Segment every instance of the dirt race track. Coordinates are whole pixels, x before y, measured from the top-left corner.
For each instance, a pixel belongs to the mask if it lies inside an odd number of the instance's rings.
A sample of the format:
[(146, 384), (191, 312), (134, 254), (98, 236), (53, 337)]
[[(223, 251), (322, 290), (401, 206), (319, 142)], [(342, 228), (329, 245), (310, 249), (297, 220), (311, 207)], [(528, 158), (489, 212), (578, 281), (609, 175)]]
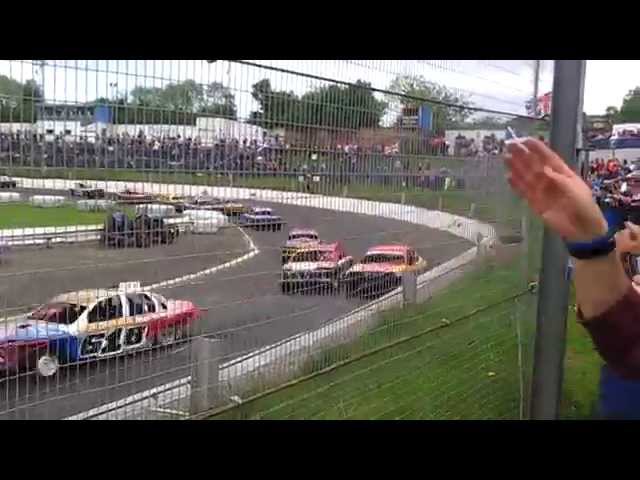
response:
[[(317, 328), (336, 317), (349, 312), (361, 302), (341, 296), (297, 295), (281, 295), (278, 282), (281, 265), (279, 247), (284, 242), (289, 227), (315, 227), (326, 241), (341, 240), (349, 255), (360, 258), (370, 246), (381, 243), (401, 242), (413, 245), (432, 268), (471, 247), (469, 243), (445, 232), (389, 219), (326, 210), (260, 202), (260, 205), (273, 207), (289, 224), (282, 232), (248, 232), (260, 251), (258, 255), (233, 267), (180, 286), (159, 290), (166, 297), (192, 300), (205, 310), (201, 325), (203, 333), (215, 335), (222, 340), (226, 360), (304, 331)], [(140, 280), (146, 283), (173, 278), (207, 268), (239, 256), (247, 251), (246, 243), (238, 229), (229, 228), (215, 235), (185, 236), (174, 246), (104, 252), (88, 244), (15, 251), (7, 265), (0, 267), (0, 294), (8, 306), (20, 306), (42, 302), (55, 293), (87, 287), (107, 286), (126, 280)], [(185, 376), (189, 374), (187, 351), (183, 348), (171, 348), (64, 369), (52, 379), (44, 380), (33, 374), (0, 381), (0, 418), (29, 419), (63, 418)], [(74, 269), (57, 272), (58, 267), (71, 263)]]

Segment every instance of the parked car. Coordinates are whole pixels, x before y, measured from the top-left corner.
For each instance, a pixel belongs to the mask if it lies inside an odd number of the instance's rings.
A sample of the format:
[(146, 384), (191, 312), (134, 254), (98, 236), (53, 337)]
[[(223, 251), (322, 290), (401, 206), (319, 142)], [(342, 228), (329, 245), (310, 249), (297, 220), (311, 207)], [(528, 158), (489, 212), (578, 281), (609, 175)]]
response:
[(127, 283), (127, 288), (82, 290), (58, 295), (29, 314), (7, 321), (0, 330), (0, 369), (4, 374), (36, 370), (41, 376), (48, 377), (56, 374), (61, 366), (71, 365), (90, 360), (97, 360), (130, 353), (156, 346), (174, 344), (189, 336), (192, 326), (201, 316), (201, 310), (190, 301), (168, 299), (158, 294), (139, 288), (139, 282)]
[(355, 296), (368, 297), (384, 294), (398, 287), (402, 281), (402, 277), (405, 272), (412, 272), (419, 273), (426, 269), (427, 263), (414, 249), (406, 245), (379, 245), (369, 249), (361, 261), (352, 266), (343, 276), (342, 281), (347, 296), (351, 297)]
[(295, 229), (290, 230), (286, 241), (281, 250), (281, 260), (282, 264), (287, 263), (291, 257), (293, 255), (303, 247), (318, 243), (320, 239), (318, 232), (312, 229), (295, 228)]
[(3, 175), (1, 176), (0, 177), (0, 188), (17, 188), (17, 181), (8, 176), (4, 175)]
[(253, 207), (246, 213), (240, 215), (238, 224), (243, 227), (252, 228), (258, 230), (265, 230), (280, 231), (285, 223), (280, 215), (274, 215), (272, 208), (262, 207)]
[(71, 197), (79, 197), (89, 199), (100, 199), (105, 197), (105, 193), (104, 189), (98, 188), (86, 183), (78, 182), (72, 187), (69, 191)]
[(292, 256), (290, 260), (282, 266), (281, 285), (282, 293), (287, 294), (301, 290), (305, 292), (320, 290), (324, 292), (329, 291), (337, 292), (340, 288), (340, 280), (343, 275), (353, 264), (353, 258), (347, 255), (339, 242), (333, 243), (320, 243), (302, 248)]

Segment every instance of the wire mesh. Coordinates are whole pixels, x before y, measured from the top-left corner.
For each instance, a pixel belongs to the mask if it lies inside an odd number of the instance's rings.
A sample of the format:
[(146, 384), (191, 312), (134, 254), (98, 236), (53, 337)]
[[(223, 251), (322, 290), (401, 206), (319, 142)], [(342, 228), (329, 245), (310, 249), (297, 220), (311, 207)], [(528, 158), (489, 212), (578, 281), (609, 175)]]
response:
[(509, 127), (519, 135), (547, 135), (548, 122), (529, 115), (531, 101), (549, 79), (535, 73), (536, 61), (205, 61), (29, 60), (0, 62), (0, 187), (0, 300), (4, 321), (0, 328), (0, 419), (354, 418), (521, 418), (526, 416), (536, 295), (527, 287), (534, 281), (539, 253), (539, 230), (507, 188), (500, 156)]

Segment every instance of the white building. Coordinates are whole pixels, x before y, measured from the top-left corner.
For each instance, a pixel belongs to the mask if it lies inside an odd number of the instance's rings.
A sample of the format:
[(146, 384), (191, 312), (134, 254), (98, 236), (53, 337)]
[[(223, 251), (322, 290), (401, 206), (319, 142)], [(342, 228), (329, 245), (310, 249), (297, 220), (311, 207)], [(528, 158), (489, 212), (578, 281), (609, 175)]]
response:
[(457, 130), (449, 130), (445, 131), (445, 140), (450, 145), (454, 145), (456, 136), (462, 135), (468, 139), (473, 139), (477, 145), (481, 144), (484, 137), (494, 135), (498, 141), (506, 139), (506, 133), (505, 129), (498, 130), (464, 129)]

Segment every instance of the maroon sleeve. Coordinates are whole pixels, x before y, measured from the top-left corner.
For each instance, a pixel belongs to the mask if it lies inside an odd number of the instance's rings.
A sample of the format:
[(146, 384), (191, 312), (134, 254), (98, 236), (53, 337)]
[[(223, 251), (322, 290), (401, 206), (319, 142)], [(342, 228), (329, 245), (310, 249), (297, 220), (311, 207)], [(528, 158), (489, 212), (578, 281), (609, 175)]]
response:
[(578, 309), (578, 318), (590, 335), (598, 352), (612, 370), (620, 376), (629, 379), (640, 379), (640, 293), (632, 284), (625, 295), (607, 311), (592, 319), (585, 322), (581, 313)]

